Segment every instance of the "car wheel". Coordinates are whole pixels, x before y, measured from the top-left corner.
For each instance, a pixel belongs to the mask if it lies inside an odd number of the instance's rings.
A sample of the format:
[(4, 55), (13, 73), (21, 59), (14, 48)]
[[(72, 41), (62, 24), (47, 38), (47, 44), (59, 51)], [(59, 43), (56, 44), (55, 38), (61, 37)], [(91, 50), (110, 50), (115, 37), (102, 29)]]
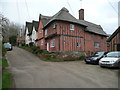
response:
[(89, 62), (85, 61), (87, 65), (88, 63), (89, 65)]
[(120, 70), (120, 60), (118, 63), (118, 67)]

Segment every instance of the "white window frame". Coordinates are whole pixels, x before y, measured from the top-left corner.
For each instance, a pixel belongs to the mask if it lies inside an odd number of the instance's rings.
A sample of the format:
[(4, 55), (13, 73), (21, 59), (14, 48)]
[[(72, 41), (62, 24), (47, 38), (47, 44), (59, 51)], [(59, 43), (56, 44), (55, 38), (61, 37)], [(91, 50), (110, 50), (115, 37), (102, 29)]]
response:
[(49, 34), (48, 33), (48, 29), (45, 30), (45, 35)]
[(50, 41), (50, 46), (51, 48), (55, 47), (55, 39), (54, 39)]
[(44, 45), (44, 42), (42, 38), (41, 42), (41, 46)]
[(70, 24), (70, 30), (74, 30), (75, 27), (74, 24)]
[(53, 29), (56, 29), (57, 25), (58, 24), (54, 24), (53, 27)]
[(98, 42), (94, 42), (94, 47), (96, 48), (100, 48), (100, 43)]

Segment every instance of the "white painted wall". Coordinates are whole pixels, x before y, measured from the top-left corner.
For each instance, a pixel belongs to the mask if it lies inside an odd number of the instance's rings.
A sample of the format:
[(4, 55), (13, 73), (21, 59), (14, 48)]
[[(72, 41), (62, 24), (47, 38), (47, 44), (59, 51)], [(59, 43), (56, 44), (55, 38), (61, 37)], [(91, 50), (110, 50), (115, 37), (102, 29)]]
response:
[(30, 42), (30, 37), (28, 35), (28, 28), (26, 28), (25, 40), (25, 44), (29, 44)]
[(33, 27), (31, 38), (32, 38), (32, 42), (36, 45), (35, 39), (36, 40), (38, 38), (38, 34), (35, 29), (35, 27)]

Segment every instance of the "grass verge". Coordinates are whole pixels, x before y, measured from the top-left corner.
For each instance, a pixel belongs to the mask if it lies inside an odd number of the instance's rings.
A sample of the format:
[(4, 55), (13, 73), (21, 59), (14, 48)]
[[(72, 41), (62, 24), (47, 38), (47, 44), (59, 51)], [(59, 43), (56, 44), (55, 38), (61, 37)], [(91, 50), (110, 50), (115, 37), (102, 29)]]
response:
[(2, 74), (2, 88), (11, 88), (11, 85), (12, 77), (11, 73), (7, 72), (8, 71), (3, 71)]
[(12, 83), (11, 85), (12, 81), (12, 74), (7, 70), (6, 69), (9, 65), (6, 59), (2, 59), (1, 61), (3, 62), (1, 62), (2, 66), (2, 70), (3, 68), (2, 73), (2, 89), (7, 88), (11, 88)]
[(2, 67), (4, 68), (9, 66), (7, 60), (6, 59), (2, 59)]

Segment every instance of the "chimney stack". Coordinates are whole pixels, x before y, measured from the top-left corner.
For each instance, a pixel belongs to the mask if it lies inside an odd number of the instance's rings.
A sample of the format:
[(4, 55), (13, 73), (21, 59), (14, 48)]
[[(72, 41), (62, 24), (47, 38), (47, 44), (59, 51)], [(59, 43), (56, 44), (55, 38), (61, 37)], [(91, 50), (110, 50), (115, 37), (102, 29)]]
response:
[(79, 12), (79, 20), (84, 20), (84, 9), (80, 9)]

